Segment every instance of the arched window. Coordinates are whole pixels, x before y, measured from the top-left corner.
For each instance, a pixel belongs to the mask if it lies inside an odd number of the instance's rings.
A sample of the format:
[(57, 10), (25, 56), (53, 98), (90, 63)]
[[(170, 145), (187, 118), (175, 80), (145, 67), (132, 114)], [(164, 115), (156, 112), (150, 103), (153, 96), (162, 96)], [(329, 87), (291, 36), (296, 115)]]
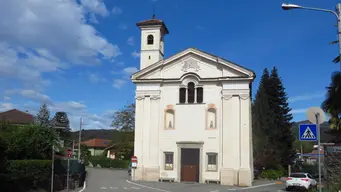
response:
[(195, 84), (193, 82), (189, 82), (188, 85), (188, 89), (187, 87), (188, 91), (188, 100), (187, 98), (188, 103), (194, 103), (195, 97)]
[(186, 88), (180, 88), (179, 93), (179, 103), (185, 103), (186, 101)]
[(195, 103), (202, 104), (203, 102), (203, 87), (200, 86), (202, 85), (196, 86), (196, 83), (192, 82), (188, 82), (186, 88), (184, 87), (179, 88), (179, 103), (182, 104), (187, 103), (191, 104)]
[(147, 44), (149, 45), (153, 45), (154, 41), (154, 36), (152, 35), (148, 35), (147, 38)]

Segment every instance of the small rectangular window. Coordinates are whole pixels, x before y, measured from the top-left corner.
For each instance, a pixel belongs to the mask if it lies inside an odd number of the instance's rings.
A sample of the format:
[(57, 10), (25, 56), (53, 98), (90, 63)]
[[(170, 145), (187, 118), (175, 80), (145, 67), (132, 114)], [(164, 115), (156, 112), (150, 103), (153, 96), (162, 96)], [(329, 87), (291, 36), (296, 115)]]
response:
[(166, 152), (164, 153), (165, 161), (165, 170), (173, 170), (174, 165), (173, 160), (173, 152)]
[(203, 103), (203, 88), (202, 87), (198, 87), (197, 90), (197, 103)]
[(217, 153), (207, 153), (207, 171), (217, 171)]
[(181, 103), (185, 103), (186, 101), (186, 88), (180, 88), (179, 93), (179, 102)]

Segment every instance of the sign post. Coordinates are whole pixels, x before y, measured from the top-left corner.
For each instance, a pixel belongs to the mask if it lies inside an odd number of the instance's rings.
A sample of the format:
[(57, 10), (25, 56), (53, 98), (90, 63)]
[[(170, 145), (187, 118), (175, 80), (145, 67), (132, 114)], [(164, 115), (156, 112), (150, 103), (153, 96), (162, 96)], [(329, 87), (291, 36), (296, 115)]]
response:
[(132, 170), (132, 179), (134, 182), (135, 178), (135, 170), (137, 167), (137, 157), (135, 156), (134, 155), (131, 159), (131, 164), (132, 162), (131, 166)]
[[(322, 182), (321, 173), (322, 173), (321, 168), (321, 154), (320, 148), (321, 150), (320, 133), (320, 124), (322, 124), (326, 119), (325, 114), (321, 108), (317, 107), (310, 107), (307, 111), (307, 117), (310, 122), (316, 124), (315, 133), (316, 133), (314, 136), (316, 137), (317, 134), (318, 147), (318, 165), (319, 171), (318, 169), (319, 175), (319, 192), (322, 192), (322, 185), (321, 180)], [(305, 132), (302, 135), (302, 136), (306, 138), (308, 137), (312, 137), (312, 134), (314, 134), (312, 129), (310, 127), (310, 132), (308, 131), (309, 127), (307, 127)], [(300, 129), (301, 131), (301, 126)], [(301, 140), (301, 135), (300, 137)]]
[(68, 158), (67, 156), (67, 192), (69, 189), (69, 179), (70, 165), (70, 159), (72, 156), (72, 152), (69, 148), (67, 151)]

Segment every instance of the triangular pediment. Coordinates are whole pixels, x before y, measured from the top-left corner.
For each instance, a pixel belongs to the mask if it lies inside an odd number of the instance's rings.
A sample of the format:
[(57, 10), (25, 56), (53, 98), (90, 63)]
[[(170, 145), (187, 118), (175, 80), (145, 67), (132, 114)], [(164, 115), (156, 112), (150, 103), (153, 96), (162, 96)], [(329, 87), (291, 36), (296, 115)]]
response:
[(246, 68), (216, 56), (194, 48), (190, 48), (181, 52), (166, 59), (162, 60), (143, 69), (133, 74), (131, 78), (134, 82), (138, 81), (159, 80), (173, 80), (180, 79), (185, 75), (189, 73), (194, 73), (202, 79), (217, 78), (235, 78), (248, 79), (253, 80), (255, 77), (255, 73), (252, 71)]

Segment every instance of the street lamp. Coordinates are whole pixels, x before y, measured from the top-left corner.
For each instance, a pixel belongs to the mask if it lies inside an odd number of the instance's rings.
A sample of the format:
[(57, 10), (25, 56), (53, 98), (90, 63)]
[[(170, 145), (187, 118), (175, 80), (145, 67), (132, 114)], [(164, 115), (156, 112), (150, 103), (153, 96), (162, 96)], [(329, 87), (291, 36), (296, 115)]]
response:
[[(331, 10), (327, 9), (316, 8), (312, 7), (306, 7), (294, 4), (290, 4), (284, 3), (282, 5), (282, 9), (285, 10), (300, 9), (311, 10), (316, 11), (327, 12), (331, 13), (335, 15), (337, 19), (338, 35), (339, 53), (339, 58), (341, 55), (341, 41), (340, 43), (341, 37), (341, 23), (340, 18), (341, 20), (341, 4), (337, 4), (336, 7), (336, 11)], [(340, 72), (341, 70), (341, 58), (340, 60)]]

